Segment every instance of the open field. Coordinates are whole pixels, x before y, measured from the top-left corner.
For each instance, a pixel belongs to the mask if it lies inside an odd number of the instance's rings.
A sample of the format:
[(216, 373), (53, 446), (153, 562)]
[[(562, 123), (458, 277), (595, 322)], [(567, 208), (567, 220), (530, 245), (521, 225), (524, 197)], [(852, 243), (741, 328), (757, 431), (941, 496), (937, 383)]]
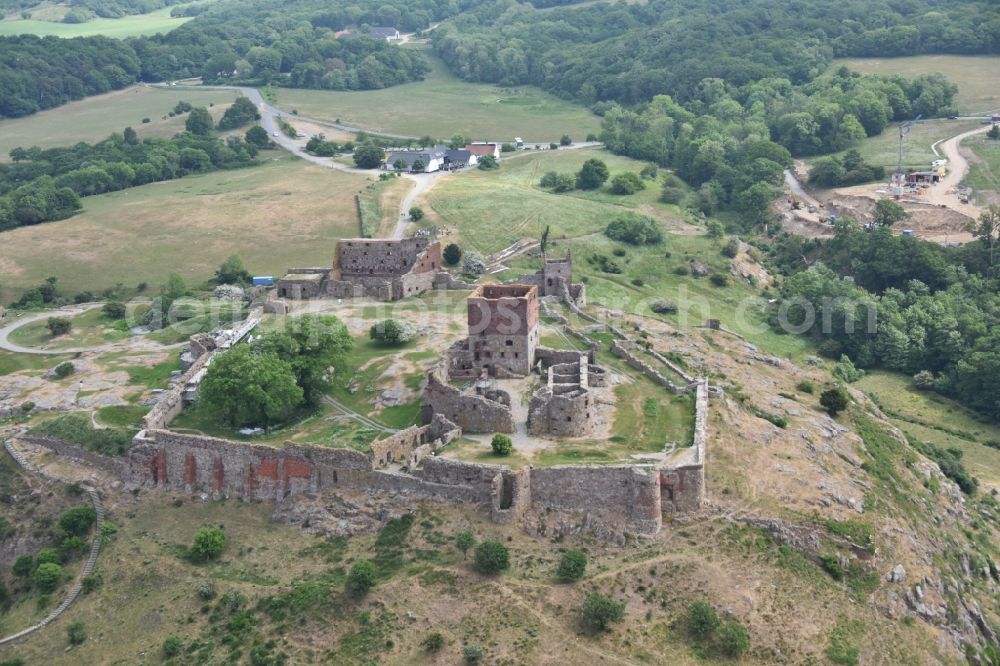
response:
[(832, 69), (843, 65), (864, 74), (902, 75), (909, 78), (928, 73), (940, 73), (959, 86), (959, 92), (956, 98), (957, 109), (960, 115), (981, 115), (1000, 110), (1000, 89), (997, 85), (997, 72), (1000, 67), (1000, 56), (987, 56), (931, 55), (895, 58), (864, 58), (838, 59), (833, 62)]
[[(626, 170), (638, 172), (644, 163), (595, 150), (543, 152), (505, 161), (499, 172), (468, 171), (443, 179), (426, 196), (428, 223), (446, 226), (452, 233), (443, 239), (490, 254), (522, 238), (538, 238), (547, 224), (551, 229), (550, 252), (558, 256), (571, 250), (574, 261), (574, 277), (587, 279), (588, 301), (616, 310), (651, 315), (648, 304), (657, 299), (668, 298), (682, 306), (679, 313), (664, 318), (672, 324), (684, 327), (702, 324), (706, 318), (721, 318), (723, 325), (744, 335), (771, 352), (792, 357), (806, 353), (810, 346), (802, 337), (775, 334), (765, 323), (764, 302), (756, 290), (731, 278), (728, 287), (714, 287), (707, 278), (676, 274), (674, 270), (692, 260), (704, 261), (713, 272), (729, 273), (729, 261), (719, 253), (720, 246), (708, 239), (701, 228), (684, 222), (678, 207), (657, 202), (661, 187), (659, 181), (647, 181), (647, 189), (631, 196), (618, 196), (602, 191), (552, 194), (536, 186), (545, 171), (574, 172), (588, 158), (597, 157), (606, 162), (612, 175)], [(664, 244), (640, 247), (627, 246), (609, 239), (601, 232), (615, 215), (630, 210), (654, 217), (668, 233)], [(519, 257), (505, 263), (510, 269), (495, 276), (499, 281), (539, 268), (538, 258)], [(613, 274), (602, 271), (595, 262), (600, 255), (619, 263), (623, 273)], [(625, 257), (614, 256), (615, 250), (625, 250)]]
[(115, 19), (96, 18), (84, 23), (72, 24), (35, 19), (22, 19), (18, 16), (10, 17), (0, 20), (0, 36), (26, 34), (67, 38), (100, 35), (121, 39), (137, 36), (169, 32), (194, 17), (173, 18), (169, 15), (173, 7), (164, 7), (148, 14), (136, 15)]
[(1000, 203), (1000, 141), (988, 139), (985, 134), (967, 139), (961, 146), (972, 150), (972, 155), (970, 159), (970, 170), (964, 182), (973, 188), (975, 197), (980, 205), (984, 205)]
[[(979, 120), (956, 120), (936, 119), (919, 121), (904, 140), (903, 167), (924, 170), (928, 169), (933, 161), (940, 158), (932, 151), (932, 145), (936, 143), (970, 130), (983, 126)], [(887, 176), (896, 169), (898, 162), (899, 137), (897, 124), (892, 124), (878, 136), (867, 138), (854, 148), (869, 163), (887, 168)], [(813, 157), (806, 161), (813, 162), (821, 157)], [(835, 155), (842, 156), (846, 150)]]
[[(126, 89), (87, 98), (21, 118), (0, 120), (0, 160), (9, 161), (8, 152), (15, 147), (38, 146), (44, 148), (70, 146), (81, 141), (92, 143), (106, 138), (113, 132), (121, 132), (129, 125), (142, 137), (168, 137), (184, 130), (186, 115), (171, 118), (167, 115), (179, 101), (184, 100), (196, 106), (211, 106), (210, 111), (217, 122), (235, 98), (236, 92), (224, 90), (186, 90), (181, 91), (141, 86), (135, 86)], [(150, 118), (151, 122), (143, 123), (143, 118)]]
[(986, 485), (995, 488), (1000, 487), (1000, 450), (986, 446), (982, 443), (991, 440), (1000, 442), (1000, 426), (979, 421), (976, 414), (953, 401), (932, 392), (923, 392), (915, 389), (910, 378), (900, 374), (883, 371), (874, 371), (853, 385), (873, 398), (898, 428), (908, 435), (943, 448), (958, 447), (964, 452), (963, 462), (970, 472)]
[(264, 152), (262, 166), (195, 176), (83, 199), (84, 211), (70, 219), (4, 231), (0, 271), (4, 276), (0, 302), (9, 302), (17, 293), (53, 275), (65, 291), (91, 290), (98, 291), (120, 282), (130, 285), (143, 281), (156, 286), (172, 272), (181, 273), (191, 284), (206, 280), (228, 255), (239, 254), (253, 273), (280, 275), (292, 265), (329, 265), (337, 239), (357, 236), (358, 226), (353, 197), (368, 178), (313, 166), (279, 152)]
[(464, 82), (450, 73), (442, 62), (427, 48), (424, 53), (431, 66), (431, 71), (424, 80), (375, 91), (324, 91), (280, 88), (275, 90), (278, 105), (285, 111), (297, 110), (301, 115), (329, 120), (339, 120), (347, 124), (373, 130), (446, 139), (458, 132), (468, 139), (510, 141), (518, 135), (530, 142), (558, 142), (561, 135), (568, 133), (575, 140), (582, 141), (588, 133), (599, 131), (600, 119), (584, 107), (559, 99), (531, 86), (505, 87)]

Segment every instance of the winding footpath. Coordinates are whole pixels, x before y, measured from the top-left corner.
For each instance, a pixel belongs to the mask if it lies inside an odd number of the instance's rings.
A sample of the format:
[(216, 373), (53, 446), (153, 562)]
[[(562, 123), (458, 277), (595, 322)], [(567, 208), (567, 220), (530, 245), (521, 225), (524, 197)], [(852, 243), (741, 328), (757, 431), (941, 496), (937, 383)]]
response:
[[(41, 621), (18, 632), (0, 639), (0, 645), (13, 642), (46, 626), (56, 620), (78, 597), (82, 590), (83, 580), (93, 572), (101, 547), (101, 531), (104, 521), (104, 510), (99, 496), (94, 489), (85, 486), (85, 490), (90, 498), (96, 513), (96, 517), (93, 540), (89, 556), (80, 573), (69, 592), (60, 605)], [(39, 474), (61, 481), (63, 480), (46, 475), (31, 464), (15, 449), (10, 438), (4, 441), (5, 450), (25, 472)]]
[(934, 187), (930, 190), (926, 199), (931, 204), (942, 205), (957, 211), (975, 220), (983, 213), (982, 209), (971, 203), (962, 203), (955, 191), (969, 173), (969, 163), (965, 156), (961, 154), (960, 146), (963, 141), (970, 137), (987, 132), (991, 125), (982, 127), (959, 134), (936, 144), (932, 148), (936, 154), (939, 146), (943, 155), (948, 161), (948, 170), (946, 176)]
[(98, 302), (97, 304), (85, 304), (75, 307), (69, 307), (54, 311), (46, 311), (17, 318), (0, 329), (0, 349), (15, 353), (42, 355), (60, 355), (87, 352), (98, 348), (40, 349), (36, 348), (24, 347), (10, 341), (9, 337), (11, 333), (20, 328), (29, 324), (52, 317), (73, 317), (104, 305)]

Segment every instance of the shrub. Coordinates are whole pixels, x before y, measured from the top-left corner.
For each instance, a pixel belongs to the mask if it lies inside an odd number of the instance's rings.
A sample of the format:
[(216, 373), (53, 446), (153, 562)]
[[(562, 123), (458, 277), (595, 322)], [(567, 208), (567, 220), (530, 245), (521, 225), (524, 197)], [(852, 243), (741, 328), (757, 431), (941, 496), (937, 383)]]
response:
[(833, 376), (845, 382), (850, 383), (860, 380), (866, 374), (864, 370), (856, 368), (850, 358), (846, 355), (842, 354), (839, 360), (835, 365), (832, 371)]
[(512, 440), (508, 435), (502, 434), (496, 434), (491, 441), (491, 447), (495, 455), (502, 456), (510, 455), (513, 450), (513, 445)]
[(36, 553), (35, 564), (39, 565), (47, 563), (58, 563), (61, 561), (57, 550), (53, 548), (43, 548)]
[(660, 243), (663, 239), (663, 234), (655, 220), (649, 217), (632, 213), (624, 213), (612, 220), (605, 229), (605, 233), (609, 238), (635, 245), (652, 244)]
[(463, 648), (463, 656), (467, 664), (475, 664), (481, 661), (483, 654), (483, 650), (479, 646), (471, 645), (465, 645)]
[(362, 597), (366, 594), (374, 587), (376, 582), (375, 575), (375, 568), (371, 561), (365, 560), (361, 560), (353, 565), (348, 575), (346, 583), (346, 589), (353, 597), (358, 598)]
[(214, 583), (210, 581), (206, 581), (199, 584), (197, 588), (197, 594), (201, 600), (209, 600), (215, 597), (216, 593), (216, 589)]
[(475, 568), (481, 573), (486, 574), (496, 574), (509, 568), (509, 557), (508, 548), (498, 541), (492, 540), (485, 540), (476, 547), (474, 559)]
[(68, 639), (71, 645), (80, 645), (86, 640), (87, 636), (84, 622), (78, 619), (67, 626), (67, 633)]
[(35, 560), (29, 553), (18, 557), (12, 566), (12, 573), (17, 576), (26, 577), (30, 575), (35, 566)]
[(713, 273), (710, 277), (710, 281), (713, 286), (720, 287), (724, 287), (728, 285), (729, 281), (728, 276), (722, 273)]
[(27, 401), (22, 403), (20, 408), (22, 412), (26, 414), (30, 412), (35, 409), (36, 405), (33, 401)]
[(674, 314), (678, 312), (678, 306), (671, 301), (661, 299), (650, 304), (650, 308), (654, 313), (663, 314)]
[(642, 287), (645, 283), (643, 279), (639, 278), (635, 278), (631, 280), (631, 284), (637, 287)]
[(710, 637), (719, 626), (720, 621), (713, 607), (702, 601), (697, 601), (689, 604), (684, 620), (685, 629), (690, 636), (698, 640), (704, 640)]
[(500, 149), (501, 153), (514, 152), (516, 151), (516, 145), (509, 143), (502, 143)]
[(446, 246), (443, 251), (443, 258), (447, 264), (453, 266), (458, 264), (462, 256), (462, 250), (457, 244), (451, 243)]
[(60, 556), (63, 561), (67, 561), (79, 557), (82, 553), (86, 551), (87, 547), (86, 543), (78, 536), (70, 536), (63, 539), (59, 546), (59, 550)]
[(180, 655), (183, 645), (182, 640), (176, 636), (168, 636), (164, 641), (161, 648), (164, 657), (170, 658)]
[(225, 548), (226, 538), (221, 529), (216, 527), (204, 527), (196, 534), (189, 552), (192, 558), (197, 561), (205, 561), (217, 558)]
[(739, 242), (735, 239), (730, 239), (723, 247), (721, 250), (721, 254), (729, 258), (735, 258), (739, 252)]
[(610, 597), (594, 592), (587, 596), (581, 609), (581, 623), (589, 630), (595, 632), (605, 630), (610, 623), (622, 621), (624, 614), (624, 604), (615, 601)]
[(550, 143), (549, 146), (550, 150), (556, 150), (559, 148), (559, 144), (555, 143)]
[(576, 188), (576, 178), (571, 174), (554, 174), (555, 176), (551, 186), (553, 192), (558, 193), (562, 193), (570, 191)]
[(478, 169), (483, 170), (491, 170), (498, 169), (500, 165), (496, 158), (491, 155), (487, 155), (482, 157), (478, 161)]
[(96, 520), (96, 512), (94, 508), (83, 506), (72, 508), (63, 513), (59, 521), (60, 528), (69, 535), (80, 535), (85, 534), (89, 530)]
[(440, 651), (444, 647), (445, 641), (443, 636), (440, 632), (435, 632), (430, 634), (421, 642), (421, 646), (425, 648), (427, 651), (432, 653)]
[(461, 531), (456, 535), (455, 540), (456, 547), (463, 552), (463, 558), (467, 557), (467, 551), (475, 545), (475, 538), (473, 532), (468, 529)]
[(126, 314), (126, 307), (123, 303), (116, 301), (111, 301), (104, 304), (102, 308), (102, 312), (104, 316), (110, 319), (117, 320), (123, 319)]
[(690, 268), (685, 264), (681, 264), (674, 268), (673, 272), (677, 275), (681, 276), (685, 276), (690, 274)]
[(559, 174), (554, 171), (547, 171), (542, 177), (539, 182), (539, 185), (544, 188), (552, 188), (556, 186)]
[(611, 181), (610, 190), (613, 194), (622, 195), (630, 195), (645, 189), (645, 185), (639, 175), (633, 172), (627, 172), (616, 175)]
[(848, 397), (846, 393), (840, 386), (825, 390), (820, 397), (820, 405), (825, 408), (830, 416), (834, 417), (840, 412), (847, 408), (848, 404)]
[(425, 213), (421, 208), (417, 207), (411, 207), (409, 211), (409, 215), (411, 220), (416, 221), (420, 221), (425, 217)]
[(591, 142), (595, 142), (599, 141), (599, 138), (596, 134), (592, 133), (588, 133), (586, 136), (585, 141), (589, 143)]
[(608, 179), (609, 175), (608, 168), (604, 162), (595, 158), (591, 158), (586, 161), (576, 176), (576, 187), (585, 190), (593, 190), (599, 188)]
[(401, 345), (410, 342), (418, 336), (418, 331), (411, 323), (405, 320), (397, 319), (387, 319), (372, 326), (369, 331), (370, 338), (375, 341), (385, 345)]
[(572, 140), (570, 136), (565, 134), (560, 138), (560, 142), (559, 142), (561, 146), (568, 146), (572, 144)]
[(151, 119), (148, 117), (144, 117), (141, 122), (144, 124), (147, 124), (151, 122)]
[(838, 581), (843, 580), (845, 572), (838, 559), (835, 555), (828, 554), (820, 555), (820, 566), (833, 578)]
[(727, 621), (718, 629), (716, 640), (719, 651), (726, 656), (730, 658), (737, 658), (746, 653), (750, 646), (749, 636), (746, 630), (739, 622), (733, 621)]
[(63, 317), (50, 317), (47, 321), (46, 325), (50, 332), (52, 337), (64, 335), (69, 333), (72, 327), (71, 321), (67, 318)]
[(65, 576), (61, 566), (53, 562), (45, 562), (37, 566), (32, 575), (32, 581), (36, 588), (43, 593), (49, 593), (54, 591), (59, 585)]
[(560, 581), (569, 582), (580, 580), (584, 575), (587, 564), (587, 557), (585, 553), (579, 550), (568, 550), (563, 555), (557, 569), (557, 577)]
[(103, 584), (103, 576), (99, 573), (93, 573), (82, 578), (81, 582), (82, 586), (82, 591), (85, 593), (89, 593), (95, 590)]
[(56, 377), (61, 379), (69, 376), (75, 371), (75, 367), (73, 363), (69, 361), (64, 361), (56, 366), (53, 370), (53, 375)]
[(804, 393), (813, 394), (814, 390), (814, 385), (809, 381), (804, 380), (797, 383), (796, 389)]
[(914, 384), (917, 389), (924, 391), (934, 389), (935, 377), (933, 373), (927, 370), (923, 370), (915, 374), (913, 377)]
[(486, 261), (482, 254), (473, 250), (465, 253), (463, 261), (463, 273), (470, 275), (481, 275), (486, 269)]
[(683, 188), (668, 185), (663, 187), (660, 198), (661, 202), (669, 204), (679, 204), (684, 200), (685, 192)]

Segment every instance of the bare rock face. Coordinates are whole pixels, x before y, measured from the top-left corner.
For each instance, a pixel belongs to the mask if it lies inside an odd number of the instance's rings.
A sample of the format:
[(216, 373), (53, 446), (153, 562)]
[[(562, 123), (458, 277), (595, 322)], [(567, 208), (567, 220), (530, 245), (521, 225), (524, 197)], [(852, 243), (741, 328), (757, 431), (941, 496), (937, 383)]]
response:
[(309, 532), (323, 534), (330, 537), (346, 537), (377, 532), (390, 520), (400, 516), (404, 512), (387, 501), (364, 494), (354, 494), (326, 492), (319, 495), (287, 497), (275, 504), (272, 520), (292, 525), (298, 525)]
[(894, 583), (903, 583), (906, 577), (906, 573), (904, 568), (901, 564), (897, 564), (887, 575), (886, 578), (887, 582)]
[(708, 265), (703, 262), (695, 260), (691, 260), (689, 265), (690, 267), (691, 274), (697, 277), (702, 277), (707, 276), (710, 272)]

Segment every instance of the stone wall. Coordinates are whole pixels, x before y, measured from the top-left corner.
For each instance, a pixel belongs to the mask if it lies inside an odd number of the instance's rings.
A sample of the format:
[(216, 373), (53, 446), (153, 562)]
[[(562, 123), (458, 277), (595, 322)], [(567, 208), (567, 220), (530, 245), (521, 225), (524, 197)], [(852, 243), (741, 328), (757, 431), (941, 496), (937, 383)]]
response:
[(372, 474), (369, 457), (355, 450), (301, 446), (289, 444), (282, 448), (236, 442), (216, 438), (176, 433), (164, 430), (147, 430), (137, 435), (129, 452), (125, 480), (137, 486), (160, 487), (189, 492), (251, 500), (281, 499), (285, 495), (319, 491), (325, 488), (341, 486), (363, 488), (368, 486)]
[(335, 269), (339, 269), (341, 279), (359, 277), (374, 277), (395, 278), (410, 272), (435, 272), (442, 264), (440, 243), (424, 238), (412, 238), (399, 240), (377, 239), (343, 239), (337, 245)]
[(655, 368), (643, 361), (630, 350), (635, 344), (628, 340), (612, 340), (611, 352), (624, 359), (629, 365), (638, 370), (657, 383), (674, 393), (685, 393), (693, 390), (698, 386), (698, 381), (693, 381), (683, 386), (679, 386), (667, 378)]
[(638, 466), (560, 466), (544, 468), (531, 468), (530, 474), (531, 509), (550, 509), (592, 514), (598, 521), (621, 521), (625, 530), (643, 534), (654, 534), (659, 531), (662, 520), (660, 497), (659, 473), (654, 469)]
[(400, 462), (411, 468), (419, 464), (424, 457), (459, 437), (462, 432), (460, 428), (440, 414), (434, 414), (430, 423), (423, 426), (413, 426), (372, 443), (370, 457), (375, 468), (393, 462)]
[(182, 410), (184, 405), (183, 396), (185, 388), (190, 379), (206, 366), (213, 356), (214, 351), (200, 355), (180, 377), (174, 382), (170, 388), (161, 394), (159, 400), (146, 415), (143, 420), (143, 429), (164, 429)]
[(78, 446), (57, 438), (47, 436), (19, 435), (17, 440), (43, 447), (60, 456), (68, 458), (99, 469), (120, 478), (124, 476), (126, 469), (125, 461), (86, 450)]
[(443, 290), (466, 290), (471, 291), (475, 289), (476, 285), (468, 283), (455, 278), (446, 270), (440, 270), (434, 274), (432, 285), (434, 289)]
[(440, 414), (453, 423), (457, 424), (463, 431), (477, 433), (513, 433), (515, 429), (512, 412), (508, 406), (480, 395), (459, 389), (448, 384), (446, 370), (440, 366), (428, 372), (422, 407), (422, 416), (425, 423), (430, 423), (434, 415)]

